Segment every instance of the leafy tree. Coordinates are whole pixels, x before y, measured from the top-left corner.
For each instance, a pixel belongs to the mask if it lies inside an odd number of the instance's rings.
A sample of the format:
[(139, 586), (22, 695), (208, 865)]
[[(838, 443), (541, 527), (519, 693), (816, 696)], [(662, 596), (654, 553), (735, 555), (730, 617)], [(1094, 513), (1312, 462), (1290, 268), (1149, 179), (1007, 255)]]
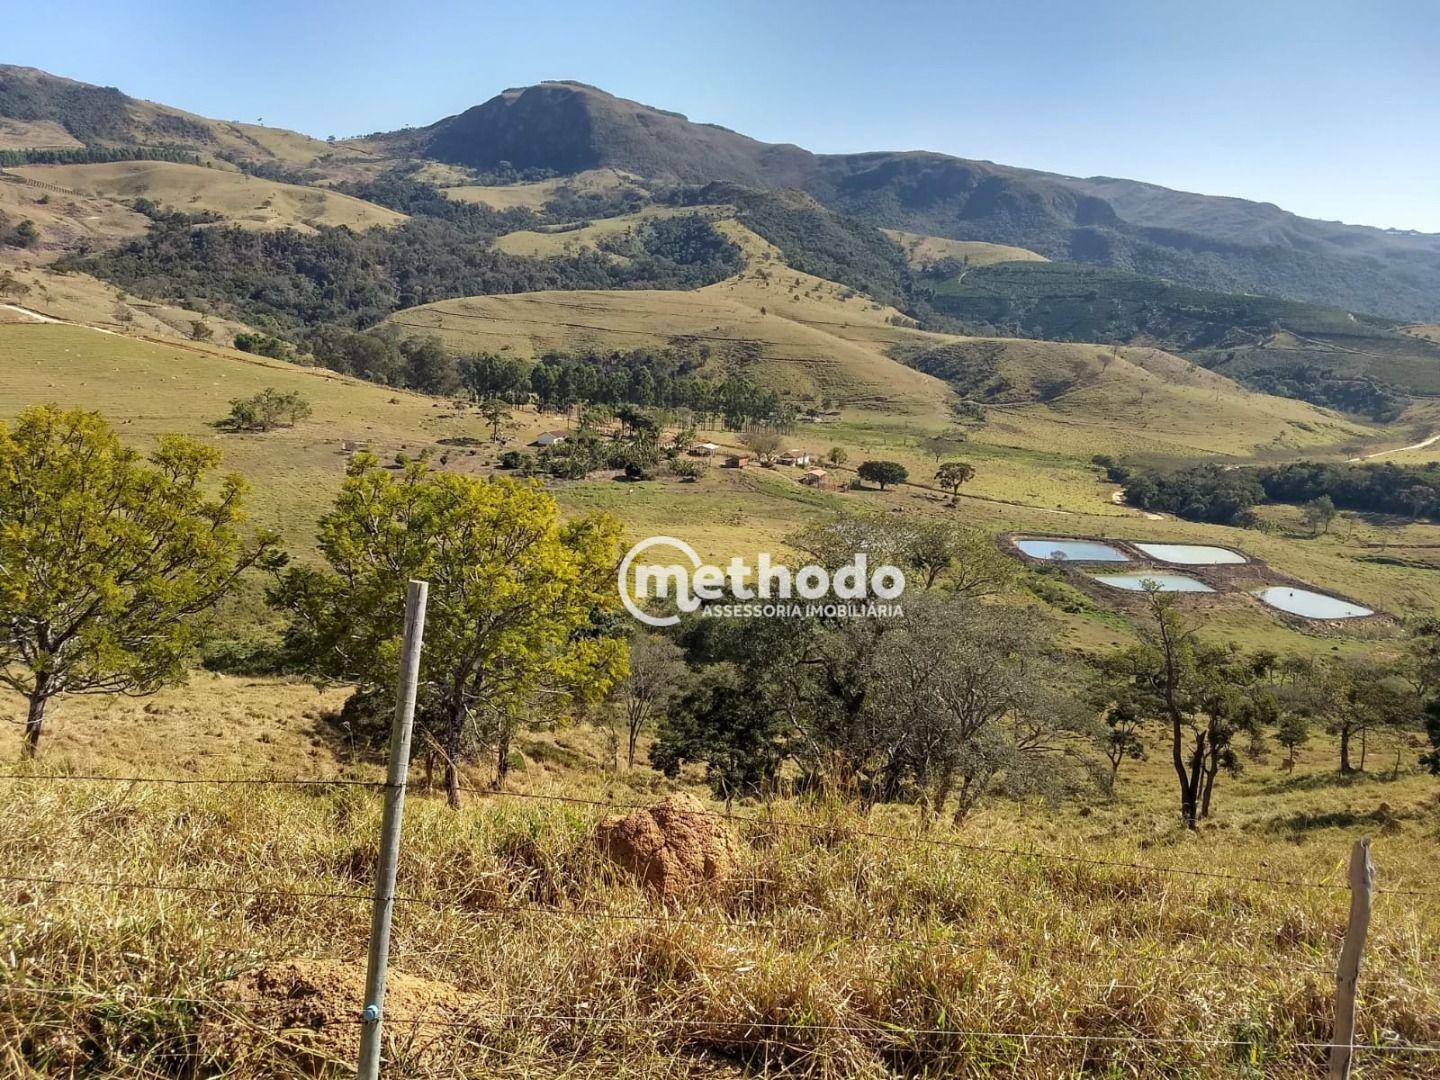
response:
[(925, 588), (940, 586), (955, 594), (973, 598), (995, 595), (1006, 591), (1016, 580), (1017, 564), (1000, 550), (991, 537), (979, 531), (946, 521), (921, 521), (890, 526), (895, 531), (893, 545), (904, 567), (921, 575)]
[(312, 409), (308, 401), (294, 391), (280, 391), (273, 387), (268, 387), (251, 397), (232, 399), (230, 415), (222, 423), (234, 430), (248, 432), (266, 432), (281, 426), (291, 426), (312, 414)]
[(935, 473), (935, 480), (944, 489), (950, 491), (952, 506), (958, 501), (958, 491), (961, 486), (974, 478), (975, 470), (971, 464), (961, 461), (953, 461), (942, 464)]
[(13, 272), (7, 270), (0, 273), (0, 296), (6, 296), (15, 299), (22, 299), (31, 291), (31, 287), (15, 276)]
[(1334, 503), (1328, 495), (1323, 495), (1306, 503), (1303, 508), (1303, 514), (1306, 525), (1315, 536), (1328, 532), (1337, 512)]
[(894, 778), (904, 778), (928, 797), (931, 810), (942, 814), (953, 794), (957, 824), (1001, 783), (1012, 796), (1057, 793), (1083, 775), (1084, 748), (1093, 740), (1092, 721), (1076, 703), (1074, 671), (1053, 645), (1053, 630), (1043, 619), (1023, 618), (1000, 606), (928, 594), (908, 603), (905, 619), (880, 637), (873, 667), (872, 715), (879, 722), (881, 746), (891, 747), (879, 771), (894, 791)]
[(861, 462), (857, 470), (857, 474), (861, 480), (878, 484), (882, 492), (887, 486), (904, 483), (908, 477), (908, 469), (900, 463), (891, 461), (872, 461)]
[(948, 454), (953, 454), (962, 447), (969, 437), (962, 429), (952, 429), (923, 439), (920, 444), (927, 454), (938, 462)]
[(502, 442), (502, 430), (510, 420), (510, 412), (499, 398), (490, 398), (481, 404), (481, 414), (486, 423), (490, 426), (492, 442)]
[(196, 319), (191, 321), (190, 328), (190, 336), (192, 340), (202, 342), (210, 341), (213, 337), (214, 332), (212, 327), (203, 319)]
[(99, 413), (37, 405), (22, 411), (12, 428), (0, 421), (0, 682), (28, 700), (23, 752), (33, 757), (40, 743), (48, 704), (56, 695), (95, 693), (144, 695), (181, 679), (204, 634), (198, 617), (210, 612), (247, 568), (276, 557), (276, 538), (266, 535), (249, 542), (241, 534), (245, 481), (229, 474), (215, 486), (210, 475), (221, 459), (217, 450), (177, 436), (165, 436), (147, 460), (123, 446)]
[(241, 332), (234, 337), (234, 345), (237, 350), (253, 354), (267, 356), (274, 359), (287, 360), (291, 358), (291, 347), (284, 341), (274, 336), (258, 332)]
[(589, 516), (563, 524), (554, 500), (537, 487), (505, 479), (485, 480), (432, 470), (425, 461), (409, 462), (398, 475), (378, 467), (373, 455), (356, 455), (334, 507), (320, 522), (319, 547), (330, 569), (295, 567), (273, 588), (270, 601), (291, 614), (285, 642), (293, 654), (321, 673), (358, 680), (362, 686), (388, 682), (396, 666), (406, 580), (427, 579), (431, 587), (422, 658), (422, 714), (444, 757), (447, 796), (452, 807), (460, 804), (459, 764), (470, 743), (479, 742), (496, 752), (496, 787), (504, 785), (513, 737), (527, 717), (598, 700), (625, 672), (625, 644), (607, 624), (618, 603), (612, 574), (618, 555), (619, 524), (607, 516)]
[(770, 463), (780, 451), (783, 443), (782, 436), (774, 431), (762, 429), (745, 432), (741, 437), (741, 442), (764, 463)]
[(1297, 749), (1308, 741), (1310, 734), (1308, 721), (1304, 713), (1297, 711), (1288, 711), (1283, 714), (1277, 727), (1276, 740), (1287, 752), (1285, 766), (1286, 772), (1294, 769)]
[(826, 460), (832, 465), (838, 466), (845, 464), (848, 460), (848, 453), (843, 447), (837, 446), (833, 446), (828, 451), (826, 455)]
[[(1338, 737), (1339, 770), (1343, 775), (1363, 771), (1369, 736), (1374, 731), (1394, 731), (1412, 725), (1419, 709), (1413, 691), (1393, 666), (1366, 659), (1337, 658), (1323, 658), (1312, 666), (1307, 679), (1297, 692), (1299, 708), (1323, 722), (1329, 733)], [(1355, 748), (1357, 741), (1361, 745), (1357, 766)]]
[(1420, 759), (1420, 763), (1430, 774), (1440, 776), (1440, 700), (1433, 699), (1426, 703), (1424, 711), (1424, 725), (1430, 748)]
[(628, 674), (616, 684), (614, 695), (625, 719), (627, 763), (633, 769), (640, 734), (683, 695), (689, 674), (681, 649), (670, 639), (654, 634), (640, 634), (631, 642)]
[(5, 243), (19, 248), (30, 249), (38, 246), (40, 239), (40, 233), (33, 220), (25, 219), (13, 228), (7, 235), (0, 238)]
[(1203, 643), (1181, 617), (1173, 596), (1149, 587), (1146, 592), (1151, 621), (1141, 645), (1107, 661), (1111, 672), (1128, 671), (1129, 675), (1112, 698), (1112, 706), (1138, 709), (1147, 720), (1154, 720), (1169, 728), (1172, 762), (1178, 782), (1180, 818), (1187, 828), (1196, 829), (1200, 819), (1209, 816), (1214, 787), (1220, 772), (1238, 772), (1241, 764), (1235, 749), (1235, 736), (1247, 732), (1257, 739), (1261, 728), (1275, 725), (1281, 714), (1280, 704), (1250, 660), (1236, 649)]

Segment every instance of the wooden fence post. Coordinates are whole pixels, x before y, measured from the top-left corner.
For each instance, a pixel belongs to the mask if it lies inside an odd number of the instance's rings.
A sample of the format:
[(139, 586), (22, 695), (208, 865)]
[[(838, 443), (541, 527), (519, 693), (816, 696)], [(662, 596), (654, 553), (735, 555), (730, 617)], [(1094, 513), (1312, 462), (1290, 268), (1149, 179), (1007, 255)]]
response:
[(1370, 922), (1373, 879), (1373, 867), (1369, 859), (1368, 838), (1361, 838), (1352, 848), (1349, 870), (1349, 885), (1351, 896), (1348, 926), (1337, 967), (1334, 1024), (1329, 1056), (1329, 1080), (1349, 1080), (1353, 1058), (1357, 984), (1361, 958)]

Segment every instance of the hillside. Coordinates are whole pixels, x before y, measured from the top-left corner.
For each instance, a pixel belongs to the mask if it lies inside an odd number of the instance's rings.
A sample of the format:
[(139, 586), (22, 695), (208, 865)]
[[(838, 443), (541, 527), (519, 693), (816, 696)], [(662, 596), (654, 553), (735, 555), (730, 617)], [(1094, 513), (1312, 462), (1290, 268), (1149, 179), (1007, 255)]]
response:
[(373, 157), (367, 150), (349, 143), (332, 144), (288, 130), (210, 119), (164, 105), (132, 98), (114, 87), (101, 87), (16, 65), (0, 65), (0, 121), (7, 149), (47, 148), (80, 149), (85, 146), (162, 146), (185, 147), (207, 156), (290, 167), (304, 166), (341, 149), (346, 156)]
[(240, 172), (162, 161), (140, 161), (112, 163), (68, 165), (34, 165), (10, 169), (15, 175), (84, 196), (118, 201), (149, 200), (165, 210), (210, 215), (245, 228), (267, 230), (290, 228), (312, 233), (320, 226), (344, 226), (359, 231), (378, 226), (393, 226), (405, 221), (405, 216), (383, 207), (327, 189), (272, 181)]
[(959, 260), (972, 267), (991, 265), (995, 263), (1017, 261), (1046, 261), (1044, 257), (1023, 248), (973, 241), (964, 241), (887, 229), (884, 233), (900, 245), (912, 267), (917, 270), (927, 270), (946, 260)]
[(792, 145), (763, 143), (730, 130), (621, 98), (581, 83), (558, 81), (507, 90), (479, 105), (424, 127), (332, 144), (281, 130), (212, 120), (27, 68), (2, 67), (0, 71), (0, 139), (8, 147), (171, 146), (247, 166), (307, 171), (328, 180), (355, 179), (416, 158), (477, 171), (481, 182), (453, 185), (453, 197), (509, 207), (503, 184), (482, 177), (500, 172), (541, 174), (541, 183), (598, 170), (663, 183), (737, 182), (758, 187), (802, 188), (828, 207), (886, 228), (948, 239), (1021, 247), (1044, 257), (1106, 265), (1212, 290), (1261, 293), (1411, 320), (1440, 318), (1440, 236), (1305, 219), (1267, 203), (1187, 193), (1130, 180), (1072, 177), (919, 151), (818, 155)]
[(1303, 219), (1269, 204), (1191, 194), (1131, 181), (1076, 178), (922, 152), (815, 155), (791, 145), (762, 143), (723, 128), (615, 97), (580, 83), (556, 82), (505, 91), (488, 102), (397, 140), (391, 145), (443, 161), (490, 169), (502, 163), (566, 173), (605, 167), (670, 181), (730, 180), (752, 185), (803, 188), (828, 206), (885, 227), (940, 237), (1025, 247), (1044, 256), (1115, 266), (1211, 289), (1266, 293), (1403, 318), (1434, 317), (1440, 309), (1440, 237)]
[(1050, 340), (1156, 344), (1262, 389), (1388, 420), (1398, 416), (1406, 396), (1432, 396), (1440, 392), (1440, 346), (1390, 320), (1253, 294), (1217, 293), (1123, 271), (1065, 263), (1010, 263), (979, 267), (929, 283), (929, 301), (936, 311), (969, 327)]

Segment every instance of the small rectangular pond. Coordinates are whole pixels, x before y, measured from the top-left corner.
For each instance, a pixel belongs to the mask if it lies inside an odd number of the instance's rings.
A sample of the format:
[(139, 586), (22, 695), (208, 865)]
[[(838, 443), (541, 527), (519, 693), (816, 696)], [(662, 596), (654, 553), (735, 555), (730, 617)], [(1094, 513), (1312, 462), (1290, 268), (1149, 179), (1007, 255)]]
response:
[(1144, 591), (1148, 583), (1152, 583), (1157, 590), (1163, 592), (1177, 592), (1210, 593), (1215, 591), (1210, 586), (1196, 579), (1180, 574), (1157, 573), (1121, 575), (1123, 574), (1090, 575), (1094, 580), (1112, 587), (1133, 591)]
[(1012, 540), (1018, 549), (1030, 557), (1049, 561), (1098, 562), (1129, 562), (1129, 557), (1123, 551), (1109, 544), (1092, 540), (1024, 537)]
[(1183, 565), (1239, 565), (1248, 561), (1244, 555), (1220, 546), (1161, 543), (1145, 543), (1137, 542), (1133, 545), (1143, 553), (1159, 561)]
[(1374, 614), (1373, 610), (1341, 599), (1301, 588), (1286, 586), (1273, 586), (1252, 591), (1262, 602), (1281, 611), (1313, 619), (1341, 619), (1362, 617)]

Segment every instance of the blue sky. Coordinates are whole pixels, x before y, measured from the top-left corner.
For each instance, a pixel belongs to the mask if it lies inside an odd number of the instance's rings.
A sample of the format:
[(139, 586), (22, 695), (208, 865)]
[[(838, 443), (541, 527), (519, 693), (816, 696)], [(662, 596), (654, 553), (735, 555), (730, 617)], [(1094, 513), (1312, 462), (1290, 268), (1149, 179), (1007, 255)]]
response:
[(30, 65), (219, 118), (266, 122), (325, 137), (427, 123), (482, 101), (505, 87), (569, 77), (766, 140), (794, 142), (818, 152), (925, 149), (1072, 174), (1124, 176), (1189, 190), (1267, 200), (1308, 216), (1440, 233), (1440, 13), (1434, 0), (1250, 0), (1017, 0), (1007, 3), (804, 2), (653, 3), (317, 2), (91, 2), (16, 5), (4, 16), (0, 61)]

